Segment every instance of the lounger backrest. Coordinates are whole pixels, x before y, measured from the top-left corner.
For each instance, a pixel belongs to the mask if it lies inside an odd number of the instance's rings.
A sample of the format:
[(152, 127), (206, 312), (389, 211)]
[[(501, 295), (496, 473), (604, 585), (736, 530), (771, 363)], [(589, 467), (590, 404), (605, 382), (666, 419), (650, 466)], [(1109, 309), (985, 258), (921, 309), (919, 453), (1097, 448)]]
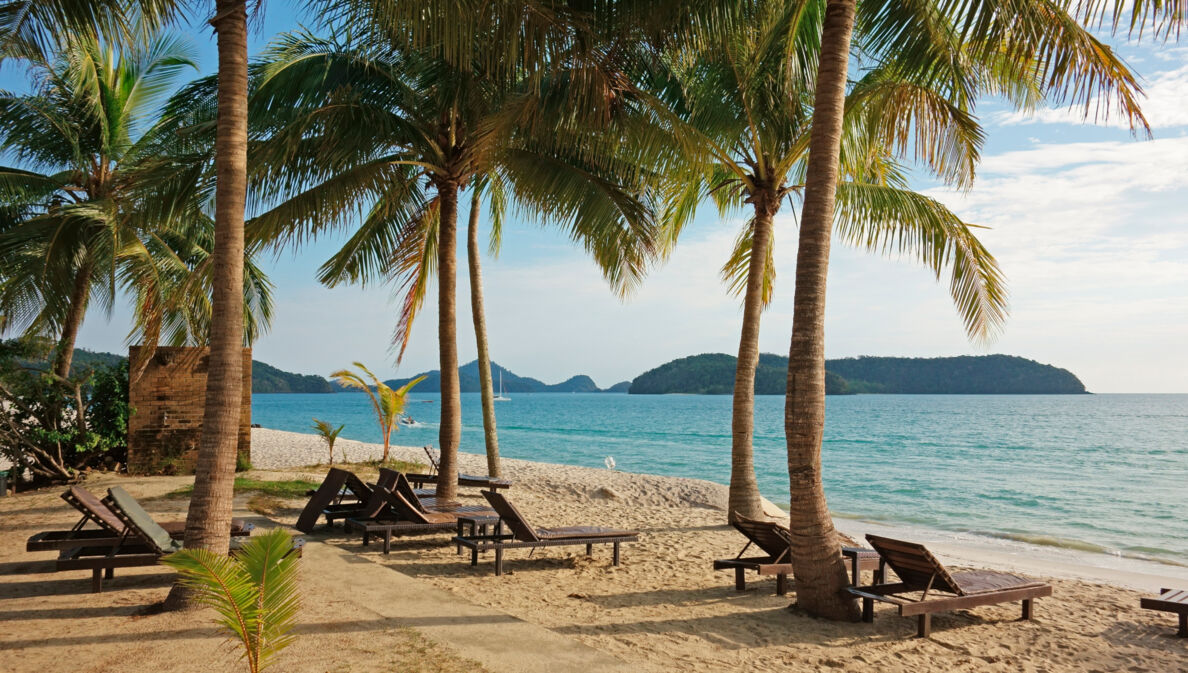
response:
[(105, 502), (111, 511), (130, 529), (135, 532), (148, 543), (155, 547), (159, 553), (165, 554), (180, 550), (182, 544), (173, 540), (169, 533), (156, 522), (141, 506), (132, 496), (119, 486), (114, 486), (108, 490), (108, 496)]
[(423, 447), (423, 448), (431, 464), (431, 473), (435, 474), (439, 468), (439, 460), (434, 454), (431, 446), (427, 445)]
[(322, 483), (310, 498), (296, 523), (296, 528), (307, 533), (312, 532), (326, 507), (333, 502), (351, 475), (348, 471), (337, 468), (330, 468)]
[(398, 519), (418, 523), (429, 524), (434, 522), (429, 520), (423, 512), (418, 510), (400, 494), (387, 489), (383, 489), (376, 487), (375, 493), (392, 511)]
[(539, 542), (540, 538), (534, 528), (518, 510), (515, 506), (502, 495), (494, 491), (483, 490), (481, 492), (490, 504), (492, 508), (508, 526), (517, 540), (525, 542)]
[(389, 505), (388, 501), (384, 494), (388, 489), (381, 485), (377, 484), (370, 497), (354, 518), (365, 519), (374, 519), (380, 516)]
[(424, 512), (426, 508), (413, 488), (406, 476), (402, 473), (397, 473), (394, 491), (400, 495), (412, 506), (418, 510)]
[(903, 582), (916, 590), (930, 589), (945, 591), (959, 595), (964, 595), (963, 591), (940, 561), (933, 556), (923, 545), (874, 535), (867, 534), (866, 537), (870, 544)]
[(792, 540), (787, 528), (777, 523), (746, 518), (736, 513), (732, 525), (758, 547), (771, 556), (774, 562), (789, 562)]
[(125, 524), (96, 496), (80, 486), (72, 486), (61, 497), (82, 513), (86, 518), (93, 521), (102, 527), (117, 535), (123, 535), (126, 530)]
[(361, 502), (367, 502), (370, 498), (372, 493), (370, 488), (357, 476), (353, 472), (346, 471), (346, 478), (345, 487)]
[(394, 490), (397, 478), (400, 473), (389, 468), (380, 468), (376, 484), (377, 487), (381, 487), (390, 490)]

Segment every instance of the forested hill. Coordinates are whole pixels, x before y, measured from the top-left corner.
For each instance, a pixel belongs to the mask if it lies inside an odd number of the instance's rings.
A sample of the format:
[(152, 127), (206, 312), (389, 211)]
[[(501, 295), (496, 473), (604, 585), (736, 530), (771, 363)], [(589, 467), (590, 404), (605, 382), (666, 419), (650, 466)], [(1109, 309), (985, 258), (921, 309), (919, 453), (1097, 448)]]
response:
[[(633, 394), (732, 394), (737, 358), (732, 355), (718, 353), (691, 356), (674, 360), (642, 374), (632, 381), (628, 393)], [(755, 393), (759, 395), (784, 395), (787, 373), (787, 358), (772, 354), (761, 354), (756, 370)], [(826, 381), (826, 394), (844, 394), (849, 392), (844, 381), (839, 377), (827, 372)]]
[[(262, 362), (252, 360), (252, 393), (327, 393), (336, 392), (336, 387), (323, 377), (317, 375), (292, 373), (281, 370)], [(116, 366), (126, 361), (126, 356), (111, 353), (90, 351), (82, 348), (75, 350), (72, 361), (72, 371), (103, 366)]]
[[(1069, 371), (1023, 358), (1003, 355), (938, 358), (861, 357), (826, 361), (826, 394), (864, 393), (1001, 394), (1077, 394), (1086, 392), (1083, 384)], [(642, 374), (633, 381), (629, 391), (633, 394), (728, 394), (732, 393), (736, 357), (724, 354), (702, 354), (672, 361)], [(787, 357), (762, 353), (756, 372), (756, 394), (784, 394), (787, 371)]]
[(827, 360), (826, 369), (844, 378), (853, 392), (924, 394), (1083, 394), (1087, 392), (1083, 383), (1070, 371), (1017, 356), (997, 355), (933, 358), (865, 357)]

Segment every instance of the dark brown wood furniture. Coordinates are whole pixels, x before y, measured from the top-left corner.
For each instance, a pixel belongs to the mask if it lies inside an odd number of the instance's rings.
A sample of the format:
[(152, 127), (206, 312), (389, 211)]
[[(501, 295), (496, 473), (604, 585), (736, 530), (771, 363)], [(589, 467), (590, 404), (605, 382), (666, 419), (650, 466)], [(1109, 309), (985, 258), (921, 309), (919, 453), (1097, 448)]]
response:
[[(732, 569), (735, 575), (735, 590), (745, 592), (746, 585), (745, 572), (754, 570), (759, 576), (776, 575), (776, 595), (785, 595), (787, 591), (787, 578), (793, 574), (790, 555), (792, 542), (790, 533), (786, 527), (775, 522), (750, 519), (736, 513), (731, 525), (748, 539), (747, 543), (734, 558), (713, 560), (713, 570)], [(855, 573), (866, 570), (877, 571), (879, 566), (878, 554), (872, 550), (852, 549), (851, 567)], [(743, 557), (752, 545), (764, 552), (763, 556)]]
[[(950, 572), (922, 545), (868, 534), (866, 538), (881, 557), (881, 576), (886, 579), (886, 566), (894, 571), (900, 581), (893, 583), (884, 582), (848, 589), (851, 593), (863, 599), (863, 621), (873, 622), (873, 604), (875, 600), (896, 605), (901, 616), (917, 616), (917, 637), (929, 637), (931, 630), (931, 614), (1021, 600), (1023, 620), (1032, 619), (1034, 599), (1052, 595), (1052, 585), (1011, 574), (986, 570), (958, 572)], [(919, 592), (919, 597), (907, 596)]]
[(310, 493), (310, 498), (298, 519), (295, 527), (303, 532), (310, 533), (315, 528), (320, 517), (325, 516), (328, 525), (332, 525), (336, 519), (344, 519), (357, 516), (360, 510), (370, 499), (372, 489), (350, 471), (331, 467), (320, 486)]
[[(27, 540), (26, 551), (40, 551), (72, 549), (82, 546), (93, 547), (112, 546), (125, 543), (126, 526), (99, 498), (82, 487), (74, 485), (61, 495), (64, 500), (76, 508), (83, 516), (70, 530), (43, 531), (32, 536)], [(231, 536), (249, 536), (255, 525), (241, 519), (232, 519)], [(181, 539), (184, 535), (184, 520), (159, 524), (175, 539)], [(98, 528), (85, 528), (88, 523), (95, 523)]]
[(592, 555), (593, 544), (611, 544), (613, 548), (613, 564), (618, 566), (620, 562), (620, 545), (625, 542), (637, 542), (639, 533), (634, 531), (585, 526), (545, 528), (536, 528), (501, 494), (494, 491), (485, 490), (481, 492), (510, 530), (510, 534), (497, 533), (490, 535), (456, 536), (454, 542), (472, 550), (472, 565), (477, 565), (478, 554), (493, 550), (495, 554), (495, 575), (503, 575), (503, 553), (505, 549), (585, 545), (587, 556)]
[(344, 519), (344, 528), (349, 532), (362, 532), (364, 546), (368, 546), (372, 537), (383, 536), (383, 554), (389, 554), (391, 550), (391, 541), (394, 536), (454, 531), (457, 525), (457, 515), (437, 512), (424, 512), (417, 509), (400, 494), (378, 485), (360, 516)]
[(1177, 637), (1188, 638), (1188, 590), (1181, 590), (1166, 588), (1162, 588), (1158, 597), (1145, 597), (1141, 599), (1140, 604), (1143, 609), (1173, 613), (1178, 615), (1178, 626)]
[[(512, 484), (510, 480), (481, 475), (458, 474), (458, 486), (486, 489), (494, 491), (510, 488)], [(416, 488), (420, 489), (426, 484), (437, 484), (439, 468), (439, 458), (434, 455), (432, 447), (426, 445), (423, 449), (431, 464), (430, 474), (407, 473), (407, 477)]]

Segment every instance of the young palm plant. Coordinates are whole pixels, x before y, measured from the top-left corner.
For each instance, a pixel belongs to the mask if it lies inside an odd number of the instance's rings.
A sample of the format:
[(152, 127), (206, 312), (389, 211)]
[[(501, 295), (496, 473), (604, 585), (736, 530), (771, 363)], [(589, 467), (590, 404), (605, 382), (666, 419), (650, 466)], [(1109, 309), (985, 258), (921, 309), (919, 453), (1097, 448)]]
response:
[(283, 529), (275, 528), (264, 534), (254, 536), (227, 556), (204, 549), (185, 549), (164, 557), (160, 562), (178, 572), (180, 585), (186, 588), (194, 603), (212, 608), (218, 613), (218, 622), (231, 638), (240, 643), (249, 673), (258, 673), (274, 662), (276, 655), (296, 638), (291, 632), (296, 624), (300, 603), (298, 580), (298, 559), (291, 536)]
[(338, 436), (345, 427), (345, 424), (341, 424), (336, 428), (326, 421), (313, 418), (314, 424), (312, 427), (322, 436), (327, 445), (329, 456), (329, 464), (333, 466), (334, 456), (334, 445)]
[(353, 363), (364, 375), (345, 369), (331, 373), (331, 378), (342, 385), (365, 392), (369, 397), (379, 425), (383, 443), (382, 461), (386, 463), (389, 459), (391, 433), (398, 430), (399, 421), (406, 407), (408, 392), (417, 384), (424, 380), (425, 376), (417, 377), (399, 388), (393, 389), (378, 379), (372, 372), (359, 362)]

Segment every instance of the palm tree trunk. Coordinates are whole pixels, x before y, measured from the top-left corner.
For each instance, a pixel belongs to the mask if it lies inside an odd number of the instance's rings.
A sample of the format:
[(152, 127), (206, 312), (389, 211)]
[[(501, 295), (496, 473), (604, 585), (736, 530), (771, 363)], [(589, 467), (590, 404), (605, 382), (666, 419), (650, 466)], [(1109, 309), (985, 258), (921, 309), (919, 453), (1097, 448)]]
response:
[(55, 356), (52, 372), (59, 377), (65, 378), (69, 376), (78, 333), (86, 311), (91, 283), (92, 266), (90, 262), (85, 262), (76, 275), (70, 298), (70, 304), (61, 335), (55, 351)]
[(438, 498), (455, 499), (457, 491), (457, 458), (461, 429), (460, 387), (458, 369), (456, 336), (456, 237), (458, 184), (451, 181), (443, 181), (438, 186), (438, 194), (441, 202), (438, 249), (439, 321), (439, 358), (441, 389), (441, 413), (439, 435), (440, 452), (439, 471), (436, 492)]
[(729, 493), (728, 519), (733, 521), (738, 514), (748, 518), (762, 518), (763, 512), (753, 462), (754, 400), (755, 374), (759, 356), (759, 337), (763, 300), (763, 285), (767, 257), (772, 235), (773, 219), (779, 198), (769, 190), (759, 190), (752, 198), (755, 213), (753, 237), (744, 302), (743, 318), (733, 390), (731, 474)]
[(824, 323), (831, 230), (833, 223), (849, 51), (857, 0), (829, 0), (826, 10), (812, 124), (804, 206), (801, 223), (797, 261), (793, 330), (790, 347), (785, 417), (791, 497), (790, 502), (790, 530), (793, 538), (792, 555), (798, 605), (811, 615), (840, 620), (857, 620), (859, 616), (856, 599), (844, 592), (848, 582), (838, 539), (826, 502), (821, 475), (821, 447), (825, 417)]
[(488, 474), (494, 477), (501, 477), (495, 410), (493, 402), (493, 386), (483, 299), (480, 253), (478, 243), (478, 228), (481, 200), (477, 191), (472, 191), (472, 197), (468, 229), (468, 256), (472, 314), (476, 340)]
[[(225, 555), (228, 551), (239, 422), (242, 406), (244, 218), (246, 195), (248, 62), (246, 0), (216, 0), (216, 17), (211, 21), (217, 35), (218, 57), (217, 123), (215, 145), (216, 192), (215, 197), (215, 237), (210, 350), (202, 434), (195, 470), (195, 484), (187, 516), (184, 542), (187, 549), (204, 548)], [(188, 603), (186, 594), (176, 583), (165, 603), (166, 610), (180, 608)]]

